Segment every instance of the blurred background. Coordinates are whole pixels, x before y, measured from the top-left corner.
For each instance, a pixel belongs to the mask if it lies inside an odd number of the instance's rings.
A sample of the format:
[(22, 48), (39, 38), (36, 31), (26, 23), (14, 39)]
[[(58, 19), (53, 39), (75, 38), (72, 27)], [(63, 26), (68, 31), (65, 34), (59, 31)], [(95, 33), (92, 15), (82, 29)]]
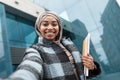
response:
[(82, 43), (84, 38), (86, 37), (87, 33), (91, 33), (90, 51), (91, 55), (95, 58), (93, 59), (98, 62), (101, 66), (102, 70), (102, 74), (99, 76), (91, 80), (119, 80), (120, 78), (120, 41), (120, 34), (119, 36), (120, 30), (120, 0), (0, 0), (0, 77), (3, 78), (8, 77), (11, 73), (15, 71), (16, 67), (18, 66), (21, 61), (23, 57), (25, 48), (26, 48), (33, 44), (37, 42), (38, 37), (34, 29), (35, 20), (38, 15), (45, 11), (51, 10), (57, 12), (61, 19), (63, 28), (63, 35), (71, 38), (72, 40), (78, 48), (81, 53), (82, 51)]

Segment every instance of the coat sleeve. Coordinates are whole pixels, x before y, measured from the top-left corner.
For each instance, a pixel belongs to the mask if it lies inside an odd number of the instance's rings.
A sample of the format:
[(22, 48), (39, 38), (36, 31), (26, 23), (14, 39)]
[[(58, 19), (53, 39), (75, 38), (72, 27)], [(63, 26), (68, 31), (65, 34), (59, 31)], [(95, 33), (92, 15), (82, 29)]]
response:
[(94, 62), (96, 67), (95, 66), (94, 70), (89, 70), (89, 76), (86, 78), (92, 78), (97, 76), (101, 74), (101, 70), (100, 65), (96, 62)]
[(22, 62), (21, 63), (18, 67), (16, 71), (8, 78), (11, 80), (42, 80), (43, 75), (43, 71), (42, 66), (43, 62), (41, 57), (39, 53), (36, 49), (32, 48), (27, 48), (25, 52), (25, 55)]

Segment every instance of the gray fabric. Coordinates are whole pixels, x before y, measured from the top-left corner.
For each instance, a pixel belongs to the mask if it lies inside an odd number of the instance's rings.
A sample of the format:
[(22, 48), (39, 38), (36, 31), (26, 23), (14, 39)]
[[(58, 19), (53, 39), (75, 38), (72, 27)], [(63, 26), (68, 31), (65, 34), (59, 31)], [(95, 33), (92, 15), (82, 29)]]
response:
[[(18, 80), (16, 79), (23, 80), (76, 80), (76, 78), (74, 74), (72, 66), (66, 54), (62, 48), (57, 44), (54, 42), (52, 42), (43, 38), (41, 38), (40, 42), (26, 49), (25, 55), (23, 60), (21, 64), (19, 65), (17, 70), (10, 76), (11, 80)], [(84, 80), (83, 69), (83, 67), (81, 61), (81, 56), (77, 49), (75, 47), (72, 41), (68, 39), (62, 39), (61, 43), (68, 49), (73, 56), (75, 60), (76, 66), (79, 73), (79, 78), (80, 76), (81, 80)], [(100, 69), (98, 69), (97, 72), (93, 71), (89, 75), (94, 77), (100, 74), (97, 74), (98, 73)], [(48, 49), (50, 51), (45, 51)], [(94, 73), (93, 75), (91, 74)], [(98, 68), (100, 67), (96, 67)]]
[[(59, 46), (59, 44), (54, 43), (56, 42), (52, 42), (46, 39), (42, 38), (39, 39), (39, 43), (36, 43), (38, 44), (31, 46), (34, 48), (38, 50), (43, 60), (43, 67), (44, 71), (43, 75), (44, 74), (43, 78), (46, 80), (55, 80), (53, 79), (58, 80), (66, 80), (71, 77), (71, 80), (76, 80), (75, 77), (72, 66), (66, 54), (63, 49)], [(74, 54), (72, 54), (76, 62), (76, 66), (78, 63), (79, 65), (78, 67), (81, 69), (78, 69), (80, 76), (83, 75), (83, 70), (81, 62), (81, 56), (77, 49), (75, 47), (72, 41), (68, 39), (63, 39), (62, 42), (65, 47), (66, 45), (66, 49), (67, 47), (69, 51), (70, 48), (71, 51), (69, 52)]]

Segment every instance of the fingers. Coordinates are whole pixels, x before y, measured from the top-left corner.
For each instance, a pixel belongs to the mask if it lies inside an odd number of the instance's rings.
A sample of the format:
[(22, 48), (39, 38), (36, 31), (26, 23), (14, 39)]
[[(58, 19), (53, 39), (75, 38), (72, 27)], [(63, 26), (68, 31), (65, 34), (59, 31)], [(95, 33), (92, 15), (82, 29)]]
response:
[(85, 56), (82, 56), (82, 61), (83, 65), (87, 67), (89, 70), (93, 70), (94, 68), (94, 62), (93, 57), (89, 54)]
[(93, 57), (89, 54), (85, 55), (87, 56), (82, 56), (82, 58), (89, 61), (93, 61)]

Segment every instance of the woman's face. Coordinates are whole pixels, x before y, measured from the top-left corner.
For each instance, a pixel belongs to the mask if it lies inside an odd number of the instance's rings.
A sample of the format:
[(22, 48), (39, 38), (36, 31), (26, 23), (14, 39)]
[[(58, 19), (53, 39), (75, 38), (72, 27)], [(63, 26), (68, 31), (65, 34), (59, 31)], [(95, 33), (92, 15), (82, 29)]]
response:
[(45, 17), (42, 21), (39, 29), (40, 29), (41, 34), (44, 38), (54, 41), (59, 32), (59, 25), (56, 19), (52, 16), (49, 15)]

